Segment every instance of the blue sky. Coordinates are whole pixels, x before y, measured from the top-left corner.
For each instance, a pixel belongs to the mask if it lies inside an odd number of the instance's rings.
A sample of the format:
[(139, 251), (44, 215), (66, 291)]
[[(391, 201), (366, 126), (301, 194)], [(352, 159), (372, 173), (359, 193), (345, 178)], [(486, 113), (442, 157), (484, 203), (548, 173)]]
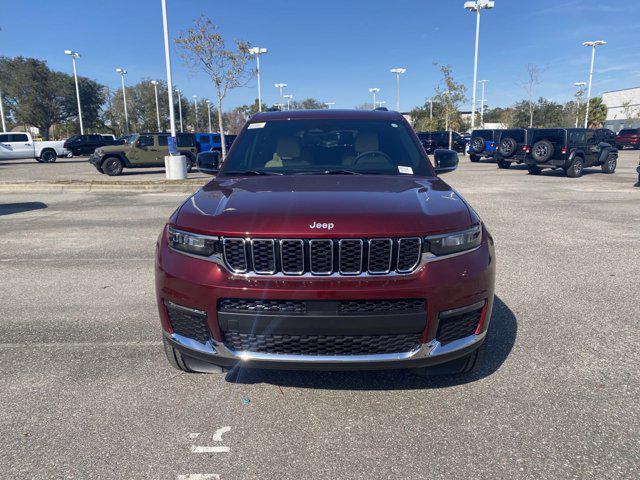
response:
[[(206, 0), (168, 0), (171, 36), (175, 36), (202, 13), (211, 17), (228, 39), (241, 38), (270, 50), (262, 59), (264, 102), (277, 102), (276, 82), (285, 82), (296, 99), (314, 97), (324, 101), (335, 101), (338, 108), (351, 108), (370, 99), (368, 87), (381, 87), (379, 98), (395, 105), (395, 80), (389, 69), (400, 65), (408, 70), (402, 78), (402, 110), (410, 109), (431, 95), (440, 78), (433, 61), (452, 65), (456, 78), (467, 85), (471, 97), (475, 16), (463, 9), (463, 0), (322, 0), (318, 1), (254, 0), (230, 1)], [(573, 82), (587, 80), (591, 52), (580, 44), (586, 40), (605, 39), (609, 43), (597, 51), (594, 93), (640, 85), (640, 3), (636, 0), (496, 0), (496, 8), (482, 13), (480, 46), (479, 79), (487, 79), (487, 103), (491, 106), (508, 105), (526, 96), (522, 86), (527, 62), (537, 64), (545, 70), (536, 94), (562, 102), (574, 93)], [(66, 48), (80, 51), (79, 73), (114, 87), (120, 86), (115, 67), (122, 66), (130, 72), (126, 81), (133, 83), (143, 78), (165, 78), (160, 0), (69, 0), (57, 1), (20, 1), (21, 8), (4, 9), (0, 21), (0, 55), (37, 57), (46, 60), (52, 68), (71, 72), (70, 59), (62, 53)], [(188, 95), (213, 98), (213, 89), (203, 74), (191, 72), (173, 52), (174, 83)], [(257, 95), (255, 81), (229, 94), (225, 108), (251, 102)]]

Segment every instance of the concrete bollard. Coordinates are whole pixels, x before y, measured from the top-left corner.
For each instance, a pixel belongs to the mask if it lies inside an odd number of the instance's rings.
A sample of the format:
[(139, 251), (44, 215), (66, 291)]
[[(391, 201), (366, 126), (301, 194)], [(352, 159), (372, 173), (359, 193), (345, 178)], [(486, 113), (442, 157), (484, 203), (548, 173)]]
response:
[(165, 161), (165, 167), (166, 179), (171, 180), (187, 179), (186, 162), (186, 157), (182, 155), (174, 156), (170, 155), (164, 157)]

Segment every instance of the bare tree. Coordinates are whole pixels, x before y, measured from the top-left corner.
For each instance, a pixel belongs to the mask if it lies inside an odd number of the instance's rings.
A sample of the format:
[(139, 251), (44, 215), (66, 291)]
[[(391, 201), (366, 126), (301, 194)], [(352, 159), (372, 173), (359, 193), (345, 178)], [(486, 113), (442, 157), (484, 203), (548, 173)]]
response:
[(218, 118), (221, 137), (223, 160), (226, 156), (226, 148), (224, 134), (222, 102), (229, 90), (245, 85), (256, 72), (248, 68), (250, 43), (240, 40), (235, 40), (235, 49), (231, 50), (226, 49), (225, 41), (218, 31), (218, 27), (204, 14), (198, 19), (194, 20), (194, 25), (185, 32), (181, 32), (175, 42), (182, 51), (182, 57), (192, 69), (204, 71), (210, 78), (216, 90)]
[(521, 84), (527, 93), (529, 104), (529, 127), (532, 128), (533, 126), (534, 102), (533, 100), (535, 87), (542, 83), (541, 76), (544, 70), (538, 66), (534, 64), (527, 64), (526, 68), (527, 72), (527, 77), (526, 81)]

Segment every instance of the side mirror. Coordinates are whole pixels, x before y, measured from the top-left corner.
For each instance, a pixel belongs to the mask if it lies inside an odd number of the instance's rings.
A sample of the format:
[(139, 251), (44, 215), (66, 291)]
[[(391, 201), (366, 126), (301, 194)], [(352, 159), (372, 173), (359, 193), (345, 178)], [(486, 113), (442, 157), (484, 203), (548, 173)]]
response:
[(436, 149), (434, 153), (435, 167), (436, 174), (441, 174), (453, 171), (457, 168), (459, 161), (458, 155), (456, 151), (445, 149)]
[(196, 160), (197, 168), (200, 172), (211, 175), (217, 174), (219, 168), (220, 158), (220, 152), (216, 151), (208, 151), (199, 153)]

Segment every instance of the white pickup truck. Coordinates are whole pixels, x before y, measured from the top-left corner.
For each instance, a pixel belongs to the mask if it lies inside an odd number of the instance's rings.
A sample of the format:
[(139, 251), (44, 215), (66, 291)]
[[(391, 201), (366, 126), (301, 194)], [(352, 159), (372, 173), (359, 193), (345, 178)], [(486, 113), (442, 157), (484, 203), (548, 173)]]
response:
[(42, 163), (48, 163), (55, 162), (58, 157), (64, 157), (68, 156), (70, 152), (64, 148), (64, 141), (34, 141), (30, 133), (26, 132), (13, 132), (9, 133), (0, 133), (0, 160), (30, 158)]

